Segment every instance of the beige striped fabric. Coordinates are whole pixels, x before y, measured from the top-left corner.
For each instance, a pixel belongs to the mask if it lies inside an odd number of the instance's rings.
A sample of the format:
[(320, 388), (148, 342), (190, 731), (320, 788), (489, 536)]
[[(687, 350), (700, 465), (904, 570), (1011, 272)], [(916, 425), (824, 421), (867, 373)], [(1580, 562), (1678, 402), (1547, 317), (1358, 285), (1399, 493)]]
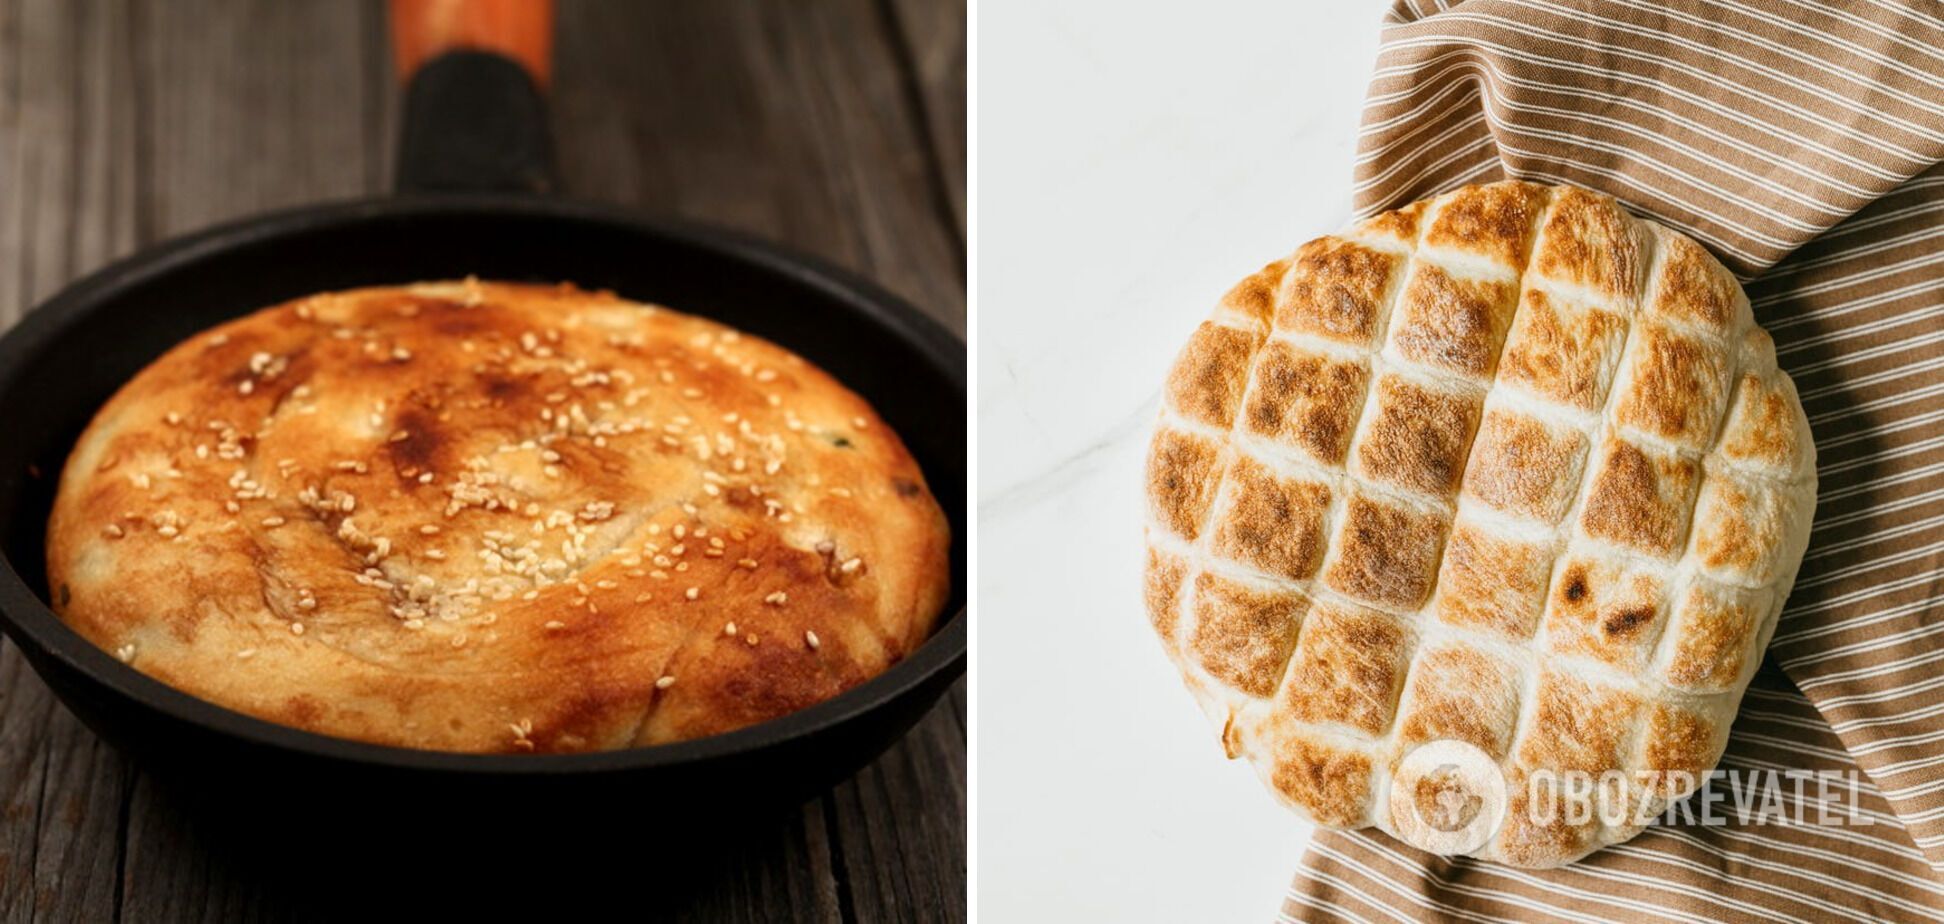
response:
[(1424, 854), (1374, 831), (1317, 833), (1282, 904), (1285, 920), (1944, 921), (1944, 165), (1944, 5), (1932, 0), (1824, 3), (1813, 0), (1471, 0), (1462, 3), (1400, 2), (1387, 17), (1366, 107), (1355, 180), (1359, 210), (1373, 214), (1462, 184), (1512, 178), (1589, 186), (1698, 239), (1744, 278), (1753, 307), (1798, 387), (1817, 439), (1820, 493), (1810, 547), (1762, 671), (1749, 690), (1721, 766), (1732, 776), (1713, 785), (1721, 824), (1703, 823), (1701, 799), (1689, 800), (1686, 815), (1567, 867), (1539, 872)]

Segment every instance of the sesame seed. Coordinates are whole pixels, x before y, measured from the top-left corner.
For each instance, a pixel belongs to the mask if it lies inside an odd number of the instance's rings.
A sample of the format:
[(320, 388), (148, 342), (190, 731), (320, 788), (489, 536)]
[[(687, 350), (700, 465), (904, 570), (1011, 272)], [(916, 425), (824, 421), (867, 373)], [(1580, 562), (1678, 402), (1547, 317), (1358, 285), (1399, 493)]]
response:
[(281, 516), (272, 516), (264, 518), (261, 522), (262, 526), (269, 528), (273, 528), (281, 526), (287, 522), (285, 518)]
[(727, 636), (733, 637), (737, 635), (737, 626), (735, 622), (730, 621), (725, 624), (724, 633)]
[(764, 598), (764, 602), (773, 606), (781, 606), (787, 603), (788, 597), (786, 593), (782, 591), (778, 591), (768, 595)]
[(656, 689), (665, 690), (671, 687), (675, 682), (675, 677), (671, 675), (663, 675), (655, 683)]
[(132, 643), (122, 645), (116, 649), (115, 654), (118, 659), (125, 663), (131, 662), (136, 652), (136, 646)]
[(300, 622), (292, 622), (290, 628), (291, 634), (300, 636), (304, 634), (305, 630), (304, 624)]
[(754, 647), (758, 644), (759, 641), (758, 636), (752, 633), (744, 636), (745, 641), (749, 646)]
[(118, 524), (111, 523), (105, 527), (104, 532), (109, 538), (122, 538), (125, 534), (125, 530)]
[(566, 628), (566, 624), (558, 620), (549, 620), (544, 624), (544, 628), (550, 631), (556, 631)]
[(847, 574), (856, 572), (862, 565), (861, 559), (854, 557), (844, 562), (840, 567), (841, 572)]
[(814, 631), (806, 630), (805, 635), (805, 640), (806, 644), (810, 650), (814, 651), (820, 649), (820, 639)]
[(759, 564), (755, 559), (743, 558), (737, 562), (738, 567), (748, 570), (755, 570)]
[(236, 657), (240, 659), (248, 659), (254, 657), (258, 651), (254, 648), (246, 648), (236, 652)]
[(684, 595), (687, 600), (693, 601), (698, 599), (700, 594), (699, 588), (691, 586), (685, 590)]

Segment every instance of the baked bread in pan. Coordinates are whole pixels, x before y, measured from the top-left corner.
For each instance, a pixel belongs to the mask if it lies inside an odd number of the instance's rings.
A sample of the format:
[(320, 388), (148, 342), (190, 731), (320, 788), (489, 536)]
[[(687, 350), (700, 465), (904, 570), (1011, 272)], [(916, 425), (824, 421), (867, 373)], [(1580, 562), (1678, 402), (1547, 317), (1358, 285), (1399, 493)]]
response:
[[(1696, 243), (1584, 189), (1506, 182), (1458, 189), (1311, 242), (1235, 286), (1194, 333), (1169, 374), (1147, 464), (1146, 602), (1154, 627), (1233, 757), (1247, 756), (1280, 800), (1315, 823), (1344, 829), (1374, 825), (1434, 852), (1463, 852), (1527, 868), (1558, 865), (1639, 833), (1637, 821), (1693, 788), (1672, 770), (1704, 776), (1714, 765), (1804, 553), (1816, 495), (1815, 448), (1795, 389), (1732, 275)], [(1486, 842), (1454, 851), (1420, 812), (1423, 800), (1474, 799), (1492, 774), (1402, 772), (1419, 746), (1449, 739), (1474, 747), (1502, 775), (1504, 821)], [(1528, 809), (1536, 771), (1622, 772), (1630, 812), (1585, 820)]]
[(677, 741), (736, 729), (818, 703), (881, 672), (924, 640), (947, 596), (949, 527), (912, 456), (864, 400), (792, 352), (708, 320), (572, 288), (465, 281), (320, 294), (254, 313), (182, 342), (122, 387), (86, 429), (66, 465), (48, 532), (48, 571), (57, 612), (78, 632), (159, 681), (243, 713), (329, 735), (414, 748), (477, 752), (584, 751)]

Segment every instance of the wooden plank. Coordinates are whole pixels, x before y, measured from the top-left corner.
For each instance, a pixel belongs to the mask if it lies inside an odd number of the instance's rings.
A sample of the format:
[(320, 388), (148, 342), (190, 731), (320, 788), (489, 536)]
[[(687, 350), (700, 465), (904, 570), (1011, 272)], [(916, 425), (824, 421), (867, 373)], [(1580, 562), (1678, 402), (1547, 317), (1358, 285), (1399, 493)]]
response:
[(313, 3), (144, 0), (137, 5), (139, 81), (147, 128), (146, 149), (145, 230), (164, 236), (263, 211), (329, 199), (364, 195), (382, 189), (375, 146), (369, 135), (377, 121), (371, 42), (376, 35), (368, 19), (383, 12), (376, 3)]
[[(8, 2), (0, 15), (0, 117), (0, 216), (0, 276), (13, 284), (0, 286), (0, 327), (80, 273), (135, 247), (132, 213), (134, 118), (128, 32), (112, 0)], [(10, 920), (98, 920), (113, 917), (120, 858), (120, 819), (130, 773), (125, 761), (64, 712), (9, 643), (0, 655), (0, 788), (5, 797), (0, 833), (0, 916)]]
[(0, 642), (0, 920), (10, 923), (30, 921), (35, 903), (35, 870), (43, 791), (46, 781), (47, 752), (43, 745), (49, 716), (54, 708), (51, 695), (31, 672), (11, 642)]
[(858, 920), (962, 921), (966, 912), (966, 821), (965, 684), (962, 680), (931, 714), (885, 756), (826, 796), (842, 880), (848, 885), (847, 899)]
[(133, 248), (135, 241), (127, 201), (132, 192), (133, 108), (129, 100), (128, 34), (103, 0), (69, 3), (58, 0), (9, 0), (0, 22), (6, 45), (0, 52), (0, 191), (0, 294), (0, 328), (11, 325), (23, 312), (83, 271)]
[[(196, 812), (145, 774), (138, 777), (131, 793), (120, 910), (120, 920), (223, 924), (236, 921), (321, 919), (297, 890), (252, 873), (251, 864), (232, 854), (238, 847), (212, 839), (198, 822)], [(357, 883), (315, 884), (318, 889), (334, 886), (355, 890)], [(261, 863), (263, 857), (253, 857), (250, 862)]]
[(63, 709), (51, 710), (42, 749), (45, 758), (34, 866), (35, 920), (53, 922), (110, 920), (116, 912), (118, 883), (122, 867), (122, 830), (124, 803), (136, 777), (132, 764)]
[(803, 3), (740, 1), (702, 4), (562, 5), (554, 98), (556, 138), (567, 192), (749, 230), (796, 246), (872, 277), (960, 331), (964, 330), (963, 249), (938, 219), (921, 123), (910, 109), (887, 24), (868, 0)]
[(705, 923), (727, 921), (842, 922), (838, 885), (829, 848), (822, 804), (812, 801), (776, 830), (754, 832), (748, 838), (740, 838), (721, 856), (697, 867), (695, 880), (686, 888), (661, 889), (660, 897), (669, 920)]
[(963, 0), (880, 0), (900, 42), (908, 83), (917, 100), (929, 140), (935, 177), (945, 192), (945, 202), (962, 243), (965, 237), (967, 156), (967, 8)]

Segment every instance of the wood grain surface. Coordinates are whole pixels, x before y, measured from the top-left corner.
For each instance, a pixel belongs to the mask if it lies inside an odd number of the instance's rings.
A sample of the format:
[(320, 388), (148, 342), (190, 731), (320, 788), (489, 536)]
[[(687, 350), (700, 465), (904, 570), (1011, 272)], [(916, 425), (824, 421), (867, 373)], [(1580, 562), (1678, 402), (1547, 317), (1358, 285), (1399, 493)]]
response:
[[(552, 106), (564, 192), (748, 230), (824, 257), (879, 281), (961, 332), (965, 329), (965, 8), (962, 0), (675, 0), (647, 3), (562, 0)], [(321, 200), (383, 193), (388, 188), (397, 106), (381, 3), (244, 0), (0, 0), (0, 328), (74, 278), (145, 245), (225, 219)], [(313, 888), (244, 874), (170, 796), (66, 713), (7, 642), (0, 642), (0, 922), (297, 920), (321, 918)], [(899, 746), (792, 817), (700, 865), (684, 888), (635, 897), (637, 912), (685, 920), (952, 921), (965, 916), (966, 699), (962, 682)]]

